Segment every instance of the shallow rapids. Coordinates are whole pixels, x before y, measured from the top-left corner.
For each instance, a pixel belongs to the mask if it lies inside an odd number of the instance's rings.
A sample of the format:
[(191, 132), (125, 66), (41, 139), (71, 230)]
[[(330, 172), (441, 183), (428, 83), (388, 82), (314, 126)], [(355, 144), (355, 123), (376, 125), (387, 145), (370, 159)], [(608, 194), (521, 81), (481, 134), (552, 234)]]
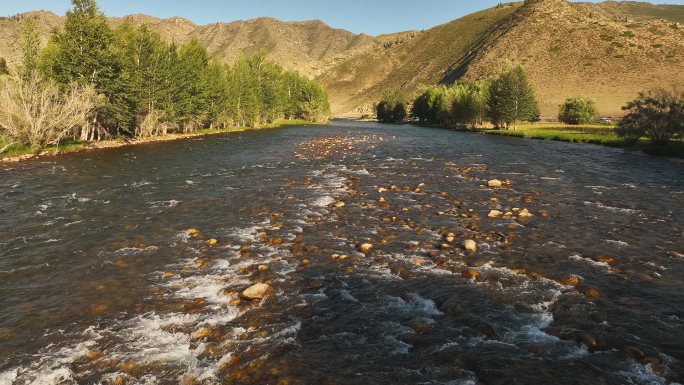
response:
[[(664, 384), (684, 382), (684, 162), (591, 145), (526, 140), (399, 125), (337, 121), (325, 126), (297, 127), (236, 133), (71, 154), (0, 166), (0, 385), (47, 384), (599, 384)], [(242, 301), (238, 294), (255, 283), (268, 283), (277, 293), (260, 301)], [(476, 241), (477, 251), (464, 250), (465, 240)], [(502, 187), (486, 187), (491, 179), (505, 181)], [(372, 244), (371, 251), (359, 252), (361, 244)]]

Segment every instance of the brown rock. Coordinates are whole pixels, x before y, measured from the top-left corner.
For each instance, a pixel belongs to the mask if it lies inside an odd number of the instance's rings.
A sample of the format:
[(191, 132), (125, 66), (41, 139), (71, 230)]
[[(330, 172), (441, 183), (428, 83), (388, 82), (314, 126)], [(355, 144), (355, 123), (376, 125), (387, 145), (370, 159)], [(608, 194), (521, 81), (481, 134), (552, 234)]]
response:
[(495, 179), (493, 180), (489, 180), (488, 183), (488, 187), (500, 187), (504, 184), (499, 180)]
[(577, 342), (583, 343), (589, 350), (593, 350), (596, 346), (597, 345), (597, 341), (591, 336), (587, 334), (583, 334), (577, 337)]
[(426, 333), (430, 333), (433, 329), (433, 325), (429, 323), (425, 322), (419, 322), (412, 325), (412, 329), (417, 333), (426, 334)]
[(477, 245), (475, 241), (469, 239), (464, 241), (464, 248), (469, 251), (477, 251)]
[(642, 359), (645, 355), (645, 353), (640, 349), (636, 347), (631, 346), (623, 349), (622, 352), (630, 356), (635, 359)]
[(579, 282), (578, 278), (573, 276), (568, 276), (570, 277), (564, 277), (556, 280), (556, 282), (557, 282), (563, 285), (570, 286), (576, 286)]
[(310, 288), (317, 288), (323, 286), (324, 282), (322, 281), (312, 281), (314, 282), (310, 282), (309, 285)]
[(261, 299), (267, 296), (275, 294), (275, 290), (270, 286), (266, 284), (260, 283), (252, 286), (243, 291), (240, 295), (240, 298), (247, 300)]
[(588, 289), (581, 292), (587, 297), (597, 297), (599, 296), (599, 292), (597, 290), (593, 289)]
[(467, 269), (462, 272), (462, 276), (466, 278), (475, 278), (479, 276), (479, 273), (475, 270), (471, 269)]
[(360, 245), (359, 249), (362, 253), (366, 253), (370, 251), (373, 247), (373, 245), (368, 243), (367, 243)]

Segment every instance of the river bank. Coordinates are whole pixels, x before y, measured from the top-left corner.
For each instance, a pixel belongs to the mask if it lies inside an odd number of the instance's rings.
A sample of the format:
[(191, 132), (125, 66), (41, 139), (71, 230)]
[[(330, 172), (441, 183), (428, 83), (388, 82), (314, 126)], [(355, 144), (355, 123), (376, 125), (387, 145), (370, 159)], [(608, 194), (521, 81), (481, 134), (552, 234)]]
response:
[(155, 142), (185, 139), (201, 136), (208, 135), (232, 132), (240, 132), (250, 130), (258, 130), (274, 128), (290, 125), (313, 125), (320, 124), (301, 120), (279, 120), (275, 124), (267, 125), (262, 125), (254, 127), (235, 127), (219, 129), (206, 129), (200, 130), (190, 133), (170, 133), (165, 135), (149, 137), (128, 138), (122, 137), (112, 139), (93, 142), (83, 141), (68, 141), (64, 144), (60, 146), (50, 146), (38, 153), (34, 153), (32, 149), (28, 148), (10, 149), (6, 151), (7, 155), (0, 153), (0, 163), (12, 163), (43, 156), (52, 156), (67, 153), (86, 151), (107, 148), (112, 148), (150, 143)]
[(612, 131), (615, 127), (608, 125), (581, 125), (577, 126), (554, 123), (546, 124), (519, 124), (516, 130), (499, 130), (487, 128), (466, 128), (462, 126), (438, 125), (431, 125), (427, 127), (435, 127), (467, 132), (480, 133), (490, 135), (508, 136), (520, 138), (575, 143), (585, 143), (601, 145), (611, 147), (629, 148), (641, 151), (646, 154), (652, 155), (684, 158), (684, 140), (673, 140), (666, 146), (653, 146), (647, 138), (640, 139), (636, 145), (629, 145), (624, 139), (616, 137)]

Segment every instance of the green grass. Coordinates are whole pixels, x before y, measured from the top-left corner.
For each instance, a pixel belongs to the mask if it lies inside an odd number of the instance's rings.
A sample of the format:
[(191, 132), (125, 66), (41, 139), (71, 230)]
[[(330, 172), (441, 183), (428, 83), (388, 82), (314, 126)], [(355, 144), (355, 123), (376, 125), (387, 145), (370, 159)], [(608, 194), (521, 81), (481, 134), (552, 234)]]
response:
[[(619, 138), (614, 135), (613, 130), (615, 126), (607, 124), (603, 125), (596, 124), (590, 125), (580, 125), (576, 126), (560, 124), (519, 124), (516, 131), (510, 130), (493, 130), (489, 129), (481, 130), (481, 132), (488, 134), (518, 137), (527, 139), (548, 140), (576, 143), (586, 143), (595, 144), (613, 147), (629, 147), (624, 139)], [(653, 146), (646, 138), (642, 138), (633, 148), (640, 150), (647, 154), (654, 155), (684, 158), (684, 140), (673, 140), (666, 146)]]
[(560, 51), (561, 47), (557, 46), (555, 47), (553, 47), (549, 49), (549, 52), (556, 52)]
[(616, 58), (623, 58), (626, 56), (624, 55), (616, 55), (612, 57)]
[(609, 42), (616, 38), (614, 37), (616, 36), (602, 34), (600, 37), (603, 41)]
[(623, 32), (620, 36), (625, 37), (629, 37), (631, 38), (637, 36), (631, 31), (627, 31)]
[(676, 30), (680, 29), (679, 28), (676, 24), (671, 24), (673, 25), (669, 25), (669, 28)]
[(627, 24), (626, 27), (631, 28), (639, 28), (644, 27), (640, 24), (633, 23), (631, 24)]
[(655, 48), (659, 48), (663, 47), (663, 44), (653, 44), (652, 47)]
[(590, 66), (593, 66), (593, 63), (589, 62), (588, 63), (584, 63), (583, 66), (588, 66), (586, 67)]

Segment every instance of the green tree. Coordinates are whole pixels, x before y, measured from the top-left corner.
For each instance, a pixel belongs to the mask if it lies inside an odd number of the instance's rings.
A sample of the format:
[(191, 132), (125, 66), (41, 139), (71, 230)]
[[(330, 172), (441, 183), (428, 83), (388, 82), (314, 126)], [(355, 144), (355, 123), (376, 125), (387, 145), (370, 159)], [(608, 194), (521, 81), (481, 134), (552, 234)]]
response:
[(640, 137), (645, 136), (655, 145), (664, 147), (674, 136), (684, 134), (684, 93), (658, 89), (645, 93), (640, 93), (637, 98), (627, 104), (622, 109), (629, 112), (621, 121), (615, 131), (617, 136), (624, 138), (631, 144), (636, 143)]
[(580, 95), (575, 97), (566, 99), (564, 103), (560, 105), (558, 119), (563, 123), (575, 125), (592, 123), (598, 114), (598, 109), (596, 105), (596, 100), (587, 96)]
[(436, 119), (434, 104), (439, 92), (439, 87), (435, 86), (428, 87), (421, 87), (423, 88), (420, 94), (415, 99), (411, 109), (411, 116), (418, 118), (420, 122), (435, 122), (437, 118)]
[(482, 123), (486, 118), (488, 111), (487, 101), (488, 95), (488, 83), (484, 81), (473, 82), (454, 85), (453, 95), (454, 94), (451, 110), (452, 117), (454, 121), (465, 125), (474, 125)]
[(507, 130), (512, 124), (514, 128), (518, 121), (525, 120), (533, 120), (538, 117), (539, 113), (538, 103), (535, 98), (533, 89), (527, 80), (523, 67), (520, 64), (513, 66), (507, 63), (496, 79), (492, 80), (489, 90), (487, 103), (489, 110), (490, 118), (495, 126), (500, 126), (505, 125)]
[(37, 69), (40, 52), (40, 37), (38, 29), (38, 24), (35, 18), (30, 17), (23, 20), (20, 27), (19, 36), (19, 46), (22, 53), (22, 64), (19, 72), (23, 75), (26, 75), (31, 73)]
[(98, 110), (96, 123), (106, 126), (117, 132), (132, 132), (135, 104), (130, 73), (125, 72), (126, 62), (125, 51), (115, 45), (115, 36), (105, 17), (94, 0), (72, 0), (73, 9), (67, 11), (64, 32), (53, 31), (48, 48), (42, 52), (39, 66), (46, 75), (54, 79), (65, 89), (72, 81), (83, 85), (94, 84), (98, 92), (105, 96), (103, 106)]
[(383, 92), (382, 97), (376, 108), (377, 117), (379, 121), (395, 123), (404, 121), (408, 116), (408, 108), (406, 98), (403, 92), (399, 89), (388, 89)]

